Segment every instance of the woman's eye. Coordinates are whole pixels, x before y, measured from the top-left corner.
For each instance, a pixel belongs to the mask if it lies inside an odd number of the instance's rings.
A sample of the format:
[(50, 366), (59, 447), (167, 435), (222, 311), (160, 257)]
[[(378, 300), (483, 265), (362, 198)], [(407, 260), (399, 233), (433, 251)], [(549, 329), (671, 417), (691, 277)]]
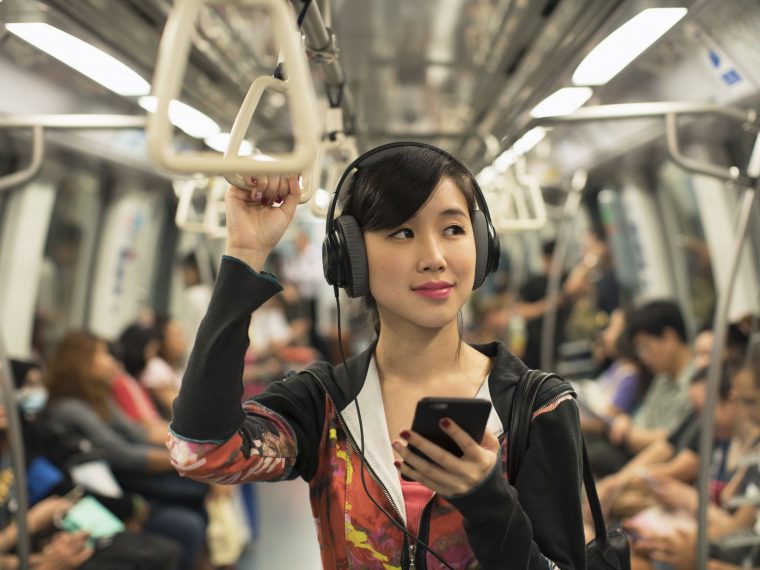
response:
[(403, 228), (396, 231), (391, 234), (390, 233), (390, 237), (401, 239), (405, 239), (412, 238), (414, 235), (411, 229), (407, 228)]
[(458, 225), (453, 225), (446, 228), (445, 233), (447, 235), (461, 235), (465, 233), (465, 231), (463, 227)]

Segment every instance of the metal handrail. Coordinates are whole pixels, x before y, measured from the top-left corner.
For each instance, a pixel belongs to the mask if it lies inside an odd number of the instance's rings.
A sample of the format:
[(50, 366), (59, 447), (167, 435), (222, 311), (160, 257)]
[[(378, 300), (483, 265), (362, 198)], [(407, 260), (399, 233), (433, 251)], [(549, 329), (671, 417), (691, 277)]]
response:
[(756, 110), (694, 102), (669, 102), (646, 102), (583, 107), (570, 114), (536, 118), (530, 121), (526, 129), (541, 125), (553, 125), (569, 123), (644, 118), (653, 118), (662, 117), (664, 121), (668, 151), (673, 161), (689, 171), (726, 180), (737, 181), (744, 186), (752, 185), (736, 166), (727, 168), (685, 156), (680, 149), (677, 131), (677, 117), (681, 115), (691, 115), (714, 114), (741, 123), (744, 129), (760, 130), (760, 119)]
[(570, 191), (565, 202), (563, 214), (557, 233), (556, 247), (553, 253), (549, 271), (546, 296), (548, 307), (543, 320), (541, 343), (541, 366), (543, 370), (552, 370), (554, 366), (554, 341), (556, 333), (557, 317), (559, 305), (562, 271), (563, 270), (582, 197), (588, 178), (586, 171), (580, 169), (574, 173), (570, 185)]
[[(704, 408), (703, 417), (712, 419), (715, 411), (728, 327), (728, 314), (738, 271), (741, 254), (746, 238), (757, 192), (760, 191), (760, 135), (758, 133), (746, 173), (749, 180), (754, 180), (754, 186), (747, 185), (745, 190), (736, 231), (730, 266), (725, 282), (718, 295), (718, 306), (713, 323), (714, 342), (708, 370), (707, 395)], [(698, 568), (705, 570), (707, 566), (708, 550), (708, 528), (709, 478), (714, 432), (713, 422), (705, 421), (700, 434), (699, 459), (699, 476), (698, 480), (699, 500), (697, 515), (698, 526), (697, 547), (697, 556)], [(721, 177), (731, 180), (734, 178), (726, 178), (726, 172)]]
[(169, 102), (178, 96), (188, 60), (192, 34), (199, 11), (206, 3), (216, 3), (223, 0), (177, 0), (169, 15), (161, 40), (153, 82), (153, 88), (157, 103), (156, 111), (148, 119), (147, 137), (149, 153), (153, 160), (172, 171), (214, 174), (261, 175), (280, 175), (304, 172), (314, 159), (319, 138), (316, 116), (316, 99), (306, 57), (300, 44), (300, 35), (286, 5), (279, 0), (238, 0), (242, 3), (261, 6), (268, 9), (275, 35), (278, 39), (288, 72), (288, 79), (283, 81), (268, 77), (257, 78), (252, 85), (238, 115), (241, 123), (236, 130), (241, 131), (243, 117), (252, 118), (255, 107), (265, 88), (271, 87), (284, 90), (290, 102), (295, 142), (292, 152), (268, 156), (226, 156), (213, 152), (175, 152), (172, 142), (173, 127), (169, 119)]
[(98, 114), (72, 114), (68, 115), (50, 114), (46, 115), (0, 116), (0, 129), (7, 129), (30, 128), (33, 134), (32, 143), (32, 154), (29, 164), (21, 170), (0, 177), (0, 192), (21, 185), (34, 178), (41, 168), (44, 157), (44, 129), (103, 129), (126, 128), (143, 128), (147, 119), (143, 116)]
[(21, 568), (29, 568), (30, 545), (26, 519), (29, 506), (26, 473), (26, 465), (21, 425), (18, 410), (16, 404), (15, 383), (6, 350), (2, 332), (0, 332), (0, 392), (4, 400), (8, 426), (7, 431), (11, 449), (11, 462), (14, 475), (14, 487), (18, 504), (18, 508), (15, 514), (17, 529), (17, 550)]
[(24, 168), (15, 172), (0, 177), (0, 193), (8, 189), (21, 185), (34, 178), (41, 168), (44, 155), (44, 135), (43, 128), (38, 125), (32, 127), (32, 154), (29, 164)]

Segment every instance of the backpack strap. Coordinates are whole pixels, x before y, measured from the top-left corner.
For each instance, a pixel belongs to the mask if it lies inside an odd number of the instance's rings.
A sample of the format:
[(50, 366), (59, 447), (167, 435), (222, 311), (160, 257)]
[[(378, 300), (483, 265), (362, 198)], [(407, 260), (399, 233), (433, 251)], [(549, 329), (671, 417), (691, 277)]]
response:
[(515, 388), (512, 404), (508, 440), (507, 469), (510, 482), (514, 482), (527, 448), (531, 422), (537, 396), (544, 382), (550, 378), (558, 375), (537, 370), (528, 369), (522, 375)]
[[(512, 412), (510, 420), (510, 429), (508, 434), (507, 469), (510, 484), (514, 485), (523, 458), (526, 452), (531, 423), (536, 397), (543, 383), (550, 378), (559, 376), (552, 373), (529, 369), (524, 372), (515, 388), (512, 404)], [(608, 540), (603, 514), (597, 493), (584, 440), (582, 437), (583, 478), (587, 496), (594, 522), (596, 534), (596, 541), (602, 549), (606, 548)]]

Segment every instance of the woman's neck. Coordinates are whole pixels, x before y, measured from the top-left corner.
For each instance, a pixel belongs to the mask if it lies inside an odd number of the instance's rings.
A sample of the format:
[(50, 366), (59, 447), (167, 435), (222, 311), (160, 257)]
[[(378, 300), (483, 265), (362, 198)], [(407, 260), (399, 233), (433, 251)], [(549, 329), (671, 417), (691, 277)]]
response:
[(464, 361), (472, 349), (462, 343), (458, 333), (456, 321), (450, 326), (435, 330), (414, 328), (403, 331), (382, 329), (375, 351), (375, 360), (381, 378), (402, 379), (422, 386), (431, 381), (439, 381), (464, 367)]

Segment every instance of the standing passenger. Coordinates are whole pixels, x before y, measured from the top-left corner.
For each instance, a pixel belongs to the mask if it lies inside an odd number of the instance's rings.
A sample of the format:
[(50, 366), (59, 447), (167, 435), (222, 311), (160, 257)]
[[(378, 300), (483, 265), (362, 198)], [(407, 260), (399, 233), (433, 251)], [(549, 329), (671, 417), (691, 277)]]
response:
[[(578, 411), (567, 384), (556, 379), (545, 383), (537, 400), (529, 447), (517, 480), (506, 481), (504, 452), (513, 391), (526, 366), (498, 342), (475, 347), (462, 343), (457, 317), (474, 287), (479, 286), (498, 257), (498, 246), (475, 178), (460, 162), (439, 149), (415, 142), (383, 146), (360, 157), (344, 175), (356, 169), (339, 201), (343, 212), (330, 228), (345, 255), (335, 255), (337, 241), (328, 241), (328, 279), (354, 296), (363, 295), (377, 335), (369, 349), (340, 366), (320, 365), (270, 385), (266, 392), (241, 404), (241, 373), (251, 313), (282, 289), (273, 276), (260, 270), (292, 220), (300, 194), (297, 178), (258, 177), (252, 191), (229, 188), (227, 196), (228, 245), (207, 315), (202, 323), (174, 409), (169, 441), (173, 463), (182, 474), (205, 481), (233, 483), (304, 478), (309, 484), (324, 568), (446, 568), (580, 569), (586, 567), (581, 501), (581, 465)], [(464, 451), (460, 459), (410, 430), (417, 400), (425, 396), (490, 398), (493, 408), (483, 441), (475, 441), (451, 420), (444, 418), (440, 426)], [(427, 462), (408, 450), (411, 443), (436, 462)]]

